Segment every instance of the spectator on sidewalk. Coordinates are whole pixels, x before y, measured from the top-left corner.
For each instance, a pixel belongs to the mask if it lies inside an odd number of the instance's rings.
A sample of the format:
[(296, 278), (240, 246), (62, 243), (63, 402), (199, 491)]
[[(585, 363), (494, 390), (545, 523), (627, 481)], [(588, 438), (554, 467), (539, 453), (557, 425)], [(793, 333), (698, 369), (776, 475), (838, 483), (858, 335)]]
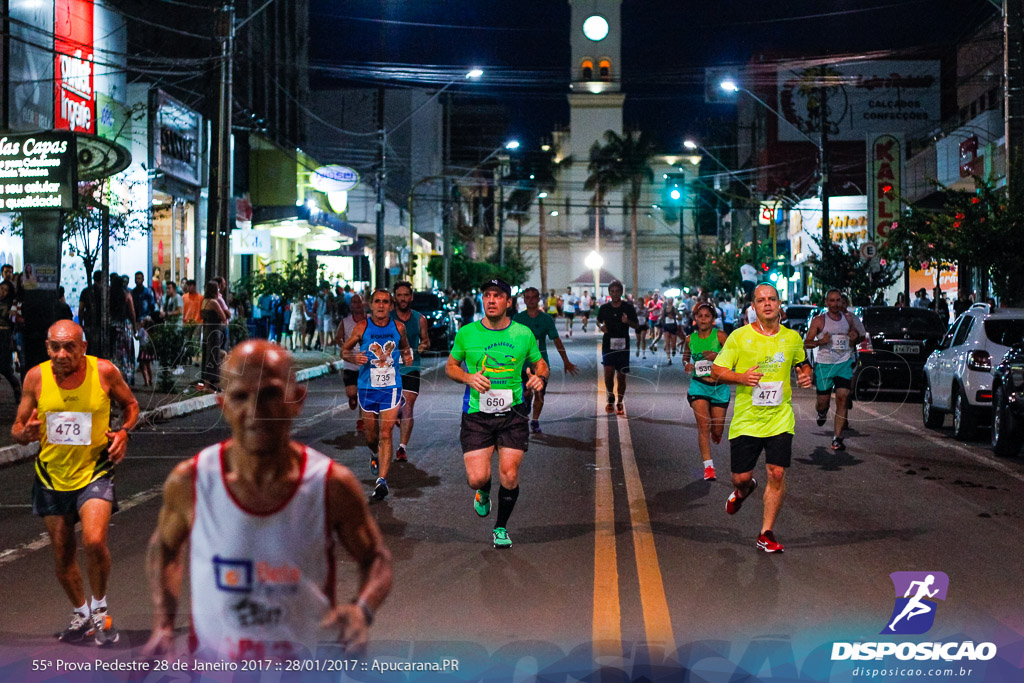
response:
[(134, 276), (135, 286), (131, 291), (131, 295), (136, 316), (135, 322), (139, 324), (147, 318), (158, 322), (160, 318), (160, 308), (158, 304), (157, 297), (154, 290), (145, 284), (145, 277), (143, 271), (137, 271)]
[(165, 322), (174, 326), (180, 326), (182, 322), (183, 310), (183, 298), (178, 294), (176, 282), (168, 281), (165, 285), (165, 293), (161, 306), (162, 317)]
[(0, 373), (11, 385), (13, 391), (15, 404), (20, 403), (21, 395), (21, 382), (14, 370), (13, 360), (14, 346), (14, 325), (12, 317), (12, 308), (15, 302), (13, 284), (5, 278), (0, 283)]

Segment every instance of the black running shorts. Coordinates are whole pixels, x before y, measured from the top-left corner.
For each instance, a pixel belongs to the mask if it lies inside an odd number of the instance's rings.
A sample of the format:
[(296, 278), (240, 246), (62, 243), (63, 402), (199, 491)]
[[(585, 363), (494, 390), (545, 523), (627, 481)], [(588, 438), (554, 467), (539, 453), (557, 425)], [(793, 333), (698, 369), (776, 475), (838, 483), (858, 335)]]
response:
[(529, 443), (528, 414), (526, 404), (521, 403), (512, 407), (510, 411), (502, 414), (472, 413), (463, 413), (460, 432), (460, 440), (464, 453), (489, 448), (510, 448), (527, 452)]
[(626, 350), (605, 351), (602, 358), (602, 365), (615, 368), (615, 370), (624, 374), (628, 374), (630, 369), (629, 366), (630, 357), (628, 344)]
[(355, 370), (343, 369), (343, 383), (345, 387), (353, 386), (357, 386), (359, 372)]
[(765, 451), (765, 463), (787, 468), (791, 465), (793, 433), (784, 432), (770, 437), (756, 437), (745, 435), (730, 439), (731, 463), (731, 469), (733, 473), (740, 474), (753, 471), (762, 452)]
[(72, 516), (79, 520), (78, 512), (85, 502), (91, 499), (100, 499), (112, 503), (112, 512), (118, 512), (118, 507), (112, 477), (106, 474), (81, 489), (69, 491), (58, 491), (46, 488), (37, 476), (33, 484), (32, 493), (32, 504), (33, 514), (40, 517), (55, 516)]
[(420, 390), (421, 371), (417, 370), (416, 370), (401, 374), (402, 386), (403, 393), (408, 392), (418, 394)]

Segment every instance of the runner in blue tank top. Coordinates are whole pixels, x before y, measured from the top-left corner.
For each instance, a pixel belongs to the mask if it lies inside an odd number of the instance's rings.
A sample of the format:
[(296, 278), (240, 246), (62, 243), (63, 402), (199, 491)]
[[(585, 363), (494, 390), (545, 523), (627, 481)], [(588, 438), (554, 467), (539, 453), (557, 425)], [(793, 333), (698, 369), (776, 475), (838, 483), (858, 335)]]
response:
[(364, 421), (364, 431), (371, 453), (370, 470), (377, 478), (371, 499), (380, 501), (388, 495), (387, 476), (392, 455), (392, 433), (402, 400), (402, 380), (398, 370), (402, 362), (412, 365), (413, 355), (406, 335), (404, 323), (391, 320), (392, 297), (389, 291), (380, 288), (372, 293), (370, 317), (355, 326), (342, 348), (342, 358), (360, 367), (357, 385), (358, 400)]
[(430, 342), (427, 322), (424, 316), (411, 308), (413, 297), (413, 287), (409, 281), (401, 281), (394, 284), (392, 288), (395, 308), (391, 313), (392, 320), (403, 323), (409, 344), (413, 352), (413, 362), (409, 365), (403, 365), (400, 370), (402, 382), (403, 405), (398, 410), (399, 445), (395, 457), (396, 461), (405, 462), (408, 458), (406, 449), (410, 439), (414, 423), (414, 406), (420, 390), (421, 370), (421, 354), (430, 348)]

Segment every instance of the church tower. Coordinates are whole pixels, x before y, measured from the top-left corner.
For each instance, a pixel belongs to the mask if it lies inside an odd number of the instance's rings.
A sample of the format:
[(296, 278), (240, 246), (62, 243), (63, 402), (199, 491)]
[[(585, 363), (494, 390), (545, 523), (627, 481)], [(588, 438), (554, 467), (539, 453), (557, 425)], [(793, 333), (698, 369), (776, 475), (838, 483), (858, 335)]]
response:
[(622, 109), (625, 96), (620, 92), (621, 76), (621, 0), (569, 0), (571, 7), (570, 41), (571, 45), (570, 108), (571, 154), (578, 160), (587, 160), (591, 144), (601, 139), (607, 129), (622, 134)]

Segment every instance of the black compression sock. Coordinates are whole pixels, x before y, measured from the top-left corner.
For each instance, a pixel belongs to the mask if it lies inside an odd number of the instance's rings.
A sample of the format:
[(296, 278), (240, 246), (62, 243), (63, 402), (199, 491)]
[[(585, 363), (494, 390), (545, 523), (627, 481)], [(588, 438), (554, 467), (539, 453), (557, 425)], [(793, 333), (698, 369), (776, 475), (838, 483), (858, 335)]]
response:
[(501, 527), (505, 528), (515, 506), (519, 493), (519, 487), (510, 490), (500, 485), (498, 497), (498, 510), (495, 528)]
[(478, 491), (479, 490), (485, 493), (490, 494), (492, 486), (492, 481), (489, 479), (483, 486), (479, 487)]

